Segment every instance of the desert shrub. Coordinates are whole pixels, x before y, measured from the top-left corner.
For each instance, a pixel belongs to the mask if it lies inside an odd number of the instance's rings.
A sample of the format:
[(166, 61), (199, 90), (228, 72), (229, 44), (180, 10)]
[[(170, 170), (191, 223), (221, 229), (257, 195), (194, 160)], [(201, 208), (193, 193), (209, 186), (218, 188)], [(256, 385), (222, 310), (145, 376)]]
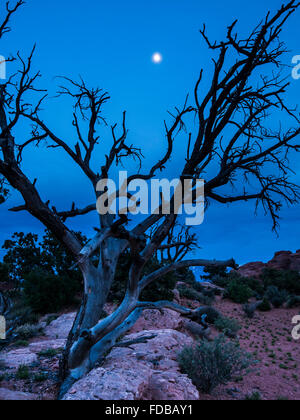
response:
[(267, 312), (271, 310), (272, 309), (271, 306), (270, 301), (269, 303), (268, 299), (264, 298), (261, 304), (259, 305), (258, 306), (258, 310), (262, 311), (263, 312)]
[(228, 284), (228, 277), (224, 277), (219, 275), (216, 275), (213, 279), (213, 284), (214, 284), (219, 287), (222, 288), (226, 288), (226, 287)]
[(253, 393), (246, 396), (245, 400), (250, 401), (258, 401), (262, 400), (261, 394), (260, 393), (256, 391), (257, 392), (253, 392)]
[(68, 276), (60, 276), (46, 272), (40, 269), (37, 269), (25, 277), (23, 286), (24, 290), (25, 300), (29, 307), (36, 313), (43, 314), (57, 312), (63, 308), (76, 302), (76, 296), (81, 287), (80, 283), (75, 279)]
[(184, 298), (192, 300), (198, 300), (199, 296), (199, 293), (195, 290), (190, 287), (181, 285), (181, 286), (178, 287), (179, 292), (181, 297)]
[(274, 286), (269, 286), (267, 289), (265, 296), (271, 303), (275, 308), (279, 308), (287, 301), (289, 296), (287, 291), (285, 290), (279, 290), (278, 287)]
[(39, 374), (35, 374), (34, 377), (34, 381), (38, 383), (40, 383), (46, 381), (48, 379), (48, 375), (44, 373), (37, 373)]
[(29, 346), (29, 342), (26, 340), (16, 340), (18, 341), (14, 342), (14, 347), (18, 348), (27, 347)]
[(245, 285), (251, 289), (256, 295), (263, 296), (264, 292), (264, 288), (262, 282), (259, 280), (255, 278), (249, 277), (240, 277), (239, 280)]
[(208, 306), (212, 305), (215, 300), (215, 296), (213, 295), (214, 296), (209, 296), (204, 294), (200, 294), (199, 298), (198, 299), (199, 303), (203, 304), (204, 305)]
[(219, 317), (215, 322), (214, 324), (217, 329), (221, 332), (222, 332), (229, 337), (232, 338), (236, 337), (236, 336), (238, 332), (241, 328), (240, 324), (234, 319), (232, 319), (224, 317)]
[(16, 328), (15, 332), (20, 340), (27, 340), (31, 338), (35, 337), (41, 334), (42, 333), (42, 329), (36, 325), (35, 325), (26, 324)]
[(243, 305), (243, 310), (246, 316), (250, 319), (252, 319), (254, 317), (255, 313), (256, 310), (258, 305), (255, 303), (253, 303), (251, 304), (248, 303)]
[(289, 297), (287, 301), (287, 306), (288, 308), (292, 308), (299, 307), (300, 305), (300, 296), (293, 295)]
[(253, 292), (248, 286), (241, 282), (237, 279), (232, 279), (228, 285), (225, 292), (224, 297), (229, 299), (236, 303), (242, 304), (247, 303), (249, 299), (253, 296)]
[(208, 266), (204, 268), (203, 271), (205, 273), (202, 277), (202, 279), (211, 281), (215, 282), (216, 277), (217, 278), (221, 278), (226, 279), (228, 274), (227, 272), (227, 268), (224, 266)]
[(202, 307), (198, 309), (196, 313), (191, 316), (190, 319), (195, 322), (200, 322), (203, 315), (206, 315), (206, 321), (211, 324), (214, 324), (219, 317), (221, 316), (219, 312), (214, 308), (211, 306), (205, 306), (207, 307)]
[(205, 295), (204, 293), (200, 292), (197, 291), (190, 287), (181, 285), (183, 286), (178, 287), (179, 292), (181, 297), (186, 299), (195, 300), (205, 305), (211, 305), (214, 300), (214, 294), (213, 296)]
[(39, 357), (50, 358), (56, 357), (58, 355), (64, 350), (62, 349), (54, 349), (50, 348), (52, 349), (48, 349), (40, 351), (38, 354)]
[(30, 378), (30, 372), (28, 366), (22, 365), (20, 365), (16, 373), (16, 379), (21, 380), (26, 380)]
[(217, 286), (225, 289), (224, 297), (229, 299), (236, 303), (247, 303), (250, 297), (258, 296), (263, 296), (264, 292), (264, 288), (262, 284), (258, 279), (245, 277), (241, 276), (239, 273), (233, 272), (227, 273), (225, 272), (216, 274), (213, 278), (213, 283)]
[(22, 325), (29, 324), (34, 325), (38, 323), (39, 322), (39, 318), (38, 314), (34, 313), (30, 307), (28, 307), (24, 301), (24, 296), (20, 295), (13, 301), (13, 306), (10, 311), (7, 317), (7, 320), (10, 321), (10, 320), (20, 326)]
[(226, 340), (224, 336), (221, 335), (212, 342), (205, 341), (199, 342), (193, 346), (184, 348), (178, 358), (179, 363), (182, 371), (190, 377), (196, 387), (201, 391), (207, 393), (211, 393), (214, 388), (221, 384), (225, 384), (234, 378), (234, 376), (244, 374), (251, 364), (251, 357), (240, 348), (238, 344)]
[(296, 271), (270, 269), (268, 268), (263, 271), (261, 278), (264, 284), (265, 288), (267, 288), (270, 286), (276, 286), (280, 290), (285, 290), (293, 294), (300, 295), (300, 274)]

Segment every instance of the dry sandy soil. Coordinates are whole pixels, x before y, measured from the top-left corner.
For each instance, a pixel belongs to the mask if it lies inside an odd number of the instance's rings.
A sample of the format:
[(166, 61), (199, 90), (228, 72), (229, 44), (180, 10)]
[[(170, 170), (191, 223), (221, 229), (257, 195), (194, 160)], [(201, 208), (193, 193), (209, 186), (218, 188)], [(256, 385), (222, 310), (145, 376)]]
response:
[[(292, 319), (294, 316), (299, 314), (299, 309), (275, 309), (267, 313), (257, 312), (254, 319), (250, 320), (244, 316), (241, 306), (227, 301), (219, 301), (215, 306), (225, 316), (237, 319), (242, 328), (239, 334), (239, 340), (242, 348), (253, 354), (257, 363), (252, 372), (237, 382), (229, 384), (216, 390), (211, 398), (203, 395), (203, 399), (242, 399), (247, 395), (251, 396), (254, 392), (258, 392), (263, 400), (279, 400), (283, 399), (294, 400), (300, 400), (300, 341), (293, 340), (291, 333), (293, 328)], [(236, 390), (240, 392), (233, 392)]]

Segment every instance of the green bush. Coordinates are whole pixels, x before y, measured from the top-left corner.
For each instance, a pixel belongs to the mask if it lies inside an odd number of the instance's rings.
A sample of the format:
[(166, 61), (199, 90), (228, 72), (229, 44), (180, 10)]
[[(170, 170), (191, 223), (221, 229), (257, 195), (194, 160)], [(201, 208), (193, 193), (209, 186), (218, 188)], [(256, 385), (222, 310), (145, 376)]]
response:
[(255, 312), (257, 308), (257, 303), (248, 304), (250, 303), (248, 303), (243, 305), (243, 310), (245, 314), (249, 319), (253, 319), (255, 314)]
[(229, 299), (236, 303), (243, 304), (247, 303), (249, 299), (253, 296), (253, 292), (248, 286), (241, 282), (237, 279), (232, 279), (228, 285), (225, 292), (224, 297)]
[(18, 348), (22, 348), (27, 347), (29, 346), (29, 342), (26, 340), (16, 340), (18, 341), (14, 342), (14, 347)]
[(299, 307), (300, 305), (300, 296), (297, 296), (293, 295), (289, 297), (287, 301), (287, 306), (288, 308), (292, 308)]
[(16, 375), (16, 379), (21, 380), (28, 380), (30, 377), (30, 372), (28, 366), (22, 365), (18, 368)]
[(203, 315), (206, 315), (206, 321), (211, 324), (213, 324), (215, 323), (217, 319), (221, 317), (221, 315), (216, 309), (211, 306), (204, 306), (206, 307), (201, 307), (197, 309), (197, 312), (188, 317), (192, 320), (192, 321), (200, 323)]
[(81, 287), (80, 283), (76, 279), (66, 276), (60, 276), (48, 273), (40, 269), (37, 269), (26, 276), (23, 284), (25, 299), (26, 302), (35, 313), (43, 314), (57, 312), (67, 306), (76, 303), (76, 294), (80, 291)]
[(43, 350), (38, 353), (38, 355), (39, 357), (50, 358), (56, 357), (58, 355), (64, 350), (62, 349), (46, 349), (48, 350)]
[(266, 289), (270, 286), (276, 286), (280, 290), (285, 290), (293, 294), (300, 295), (300, 276), (297, 271), (283, 270), (268, 269), (264, 270), (261, 277), (263, 282)]
[(276, 308), (279, 308), (287, 301), (289, 296), (287, 291), (285, 290), (279, 290), (278, 287), (274, 286), (269, 286), (267, 289), (265, 296), (268, 301)]
[(240, 324), (234, 319), (232, 319), (224, 317), (219, 317), (215, 322), (214, 324), (217, 329), (221, 332), (222, 332), (226, 335), (231, 338), (235, 338), (238, 332), (241, 328)]
[(254, 392), (251, 394), (247, 395), (245, 400), (250, 401), (258, 401), (262, 400), (261, 394), (258, 392)]
[(258, 310), (262, 311), (263, 312), (267, 312), (271, 310), (272, 309), (271, 306), (270, 302), (265, 298), (264, 298), (263, 302), (258, 306)]
[(211, 281), (215, 282), (215, 281), (217, 278), (222, 279), (220, 278), (226, 279), (228, 275), (227, 270), (228, 269), (224, 266), (209, 266), (205, 267), (203, 271), (204, 271), (205, 275), (202, 276), (202, 279)]
[(204, 293), (196, 291), (193, 287), (183, 286), (178, 287), (179, 292), (181, 297), (186, 299), (195, 300), (202, 304), (207, 306), (211, 305), (214, 300), (214, 296), (205, 295)]
[(35, 374), (34, 379), (35, 382), (40, 383), (46, 381), (48, 379), (48, 375), (44, 373), (37, 373), (39, 374)]
[(7, 317), (7, 320), (10, 321), (16, 322), (16, 320), (18, 320), (18, 324), (19, 326), (27, 324), (35, 325), (39, 322), (39, 318), (38, 314), (33, 313), (32, 309), (29, 307), (27, 305), (24, 301), (24, 296), (20, 295), (14, 300), (14, 304)]
[(236, 376), (243, 375), (252, 362), (250, 355), (246, 353), (240, 348), (238, 344), (227, 341), (222, 334), (212, 342), (205, 341), (198, 343), (191, 347), (185, 347), (183, 351), (179, 355), (178, 359), (182, 372), (188, 375), (198, 389), (203, 392), (207, 393), (211, 393), (214, 388), (221, 384), (225, 384), (230, 381)]
[(26, 324), (16, 328), (15, 332), (20, 340), (27, 340), (31, 338), (35, 337), (41, 334), (42, 333), (42, 329), (36, 325), (35, 325)]
[(181, 297), (184, 298), (192, 300), (198, 300), (199, 296), (199, 293), (190, 287), (181, 285), (178, 289)]

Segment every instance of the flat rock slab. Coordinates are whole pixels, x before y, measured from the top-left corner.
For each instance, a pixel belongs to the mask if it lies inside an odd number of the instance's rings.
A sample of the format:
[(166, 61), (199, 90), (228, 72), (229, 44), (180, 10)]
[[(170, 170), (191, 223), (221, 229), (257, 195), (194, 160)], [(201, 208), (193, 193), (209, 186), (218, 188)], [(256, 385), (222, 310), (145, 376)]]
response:
[(23, 349), (18, 349), (14, 350), (4, 353), (0, 354), (0, 363), (4, 365), (9, 368), (18, 368), (22, 365), (26, 365), (27, 366), (37, 362), (38, 358), (36, 354), (32, 352), (31, 352), (29, 348), (21, 348)]
[(29, 346), (29, 350), (33, 353), (38, 353), (49, 349), (53, 349), (55, 350), (64, 348), (66, 343), (66, 340), (62, 339), (57, 339), (55, 340), (50, 340), (35, 342), (30, 344)]
[(0, 400), (7, 401), (21, 401), (32, 400), (36, 400), (38, 399), (37, 395), (33, 394), (26, 393), (14, 391), (9, 390), (4, 388), (0, 388)]
[(122, 340), (129, 341), (142, 337), (155, 335), (157, 336), (146, 343), (132, 345), (131, 348), (115, 348), (106, 359), (103, 367), (93, 370), (86, 376), (73, 385), (69, 392), (65, 395), (64, 400), (184, 400), (199, 400), (199, 393), (188, 377), (180, 373), (177, 356), (184, 346), (192, 344), (193, 340), (180, 332), (173, 330), (151, 330), (129, 335)]
[(76, 315), (76, 313), (67, 313), (69, 314), (64, 314), (60, 316), (60, 317), (53, 321), (47, 326), (44, 329), (44, 334), (47, 338), (54, 339), (64, 339), (66, 340), (73, 325)]

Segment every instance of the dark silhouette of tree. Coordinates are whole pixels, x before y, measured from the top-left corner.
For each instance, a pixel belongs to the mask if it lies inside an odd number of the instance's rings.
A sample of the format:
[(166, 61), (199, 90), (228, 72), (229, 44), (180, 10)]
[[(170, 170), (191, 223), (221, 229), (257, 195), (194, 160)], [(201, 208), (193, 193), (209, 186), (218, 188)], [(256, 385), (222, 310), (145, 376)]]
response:
[[(59, 211), (41, 198), (36, 181), (31, 181), (22, 170), (22, 154), (27, 145), (42, 144), (47, 138), (48, 146), (64, 150), (90, 181), (96, 199), (100, 197), (95, 188), (99, 180), (108, 178), (114, 168), (130, 157), (140, 162), (140, 171), (130, 176), (128, 181), (139, 179), (150, 180), (165, 168), (173, 154), (175, 138), (180, 132), (184, 136), (188, 116), (196, 117), (196, 129), (186, 135), (186, 155), (177, 173), (182, 180), (206, 177), (205, 194), (208, 201), (216, 201), (225, 204), (253, 200), (271, 215), (274, 230), (278, 225), (279, 211), (284, 201), (292, 205), (300, 199), (298, 187), (289, 180), (290, 167), (288, 159), (290, 152), (299, 152), (300, 145), (295, 142), (300, 132), (298, 113), (288, 106), (284, 98), (288, 83), (282, 75), (283, 66), (281, 59), (286, 50), (280, 39), (281, 29), (300, 4), (294, 0), (286, 3), (274, 14), (269, 13), (246, 38), (240, 38), (235, 32), (237, 20), (228, 28), (226, 40), (212, 43), (203, 27), (201, 34), (208, 47), (215, 56), (210, 88), (205, 92), (200, 88), (204, 71), (202, 69), (194, 90), (194, 103), (189, 106), (189, 99), (171, 115), (171, 123), (165, 123), (167, 144), (166, 151), (147, 173), (142, 173), (142, 151), (129, 143), (125, 111), (119, 134), (117, 125), (111, 126), (112, 144), (110, 152), (94, 170), (92, 158), (100, 140), (98, 133), (100, 123), (105, 123), (102, 111), (109, 98), (107, 93), (98, 88), (90, 89), (84, 80), (75, 81), (65, 78), (59, 92), (60, 96), (66, 95), (74, 101), (73, 125), (77, 138), (75, 144), (62, 139), (41, 116), (41, 107), (45, 102), (47, 95), (36, 88), (35, 83), (41, 74), (32, 74), (33, 50), (27, 61), (17, 54), (22, 67), (16, 78), (11, 78), (1, 89), (0, 117), (2, 158), (0, 162), (0, 173), (8, 184), (22, 195), (24, 203), (12, 211), (27, 211), (44, 224), (75, 257), (82, 272), (84, 280), (84, 295), (80, 309), (69, 337), (62, 366), (62, 375), (65, 381), (62, 387), (62, 395), (74, 381), (81, 377), (99, 361), (124, 333), (129, 330), (145, 308), (171, 308), (185, 315), (192, 316), (193, 311), (170, 302), (142, 302), (139, 297), (145, 288), (168, 273), (188, 266), (235, 266), (234, 261), (181, 260), (182, 251), (178, 256), (179, 260), (165, 262), (162, 268), (145, 275), (144, 268), (154, 255), (167, 245), (177, 252), (179, 244), (190, 247), (191, 243), (182, 244), (182, 237), (178, 240), (167, 236), (179, 217), (173, 212), (169, 215), (150, 215), (130, 229), (126, 216), (100, 216), (100, 225), (96, 236), (82, 249), (79, 241), (66, 225), (68, 219), (95, 211), (95, 203), (80, 209), (74, 203), (70, 210)], [(123, 301), (114, 313), (101, 320), (101, 314), (115, 276), (118, 260), (125, 250), (129, 250), (131, 257), (127, 288)], [(291, 119), (290, 128), (276, 130), (269, 127), (269, 115), (277, 111)], [(33, 123), (30, 139), (15, 139), (13, 135), (15, 127), (23, 117)], [(19, 1), (14, 9), (8, 9), (8, 16), (0, 31), (1, 36), (7, 31), (9, 17), (23, 4)], [(97, 251), (100, 263), (96, 267), (91, 258)], [(34, 92), (40, 97), (30, 106)]]

